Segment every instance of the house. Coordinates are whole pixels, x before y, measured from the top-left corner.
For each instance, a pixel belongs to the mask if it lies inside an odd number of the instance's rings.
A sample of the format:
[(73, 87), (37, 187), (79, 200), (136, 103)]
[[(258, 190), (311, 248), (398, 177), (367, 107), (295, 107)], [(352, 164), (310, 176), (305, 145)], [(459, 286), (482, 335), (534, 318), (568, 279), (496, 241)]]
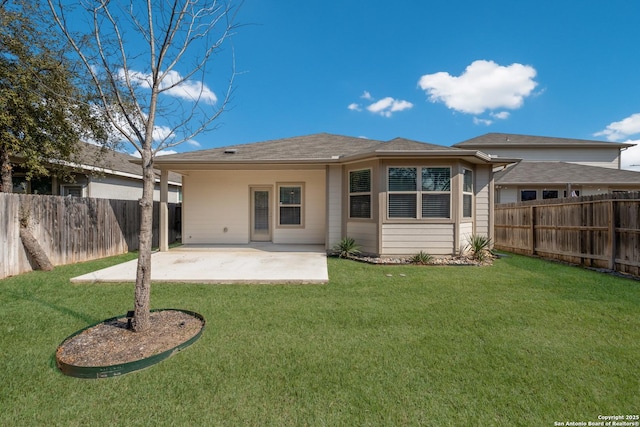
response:
[(506, 203), (530, 200), (592, 195), (620, 191), (640, 191), (640, 172), (621, 170), (621, 152), (635, 144), (508, 134), (490, 133), (453, 145), (459, 148), (480, 150), (494, 157), (511, 158), (518, 158), (523, 160), (507, 166), (501, 171), (496, 171), (495, 178), (496, 203)]
[[(457, 254), (466, 244), (466, 237), (473, 234), (493, 236), (493, 168), (507, 164), (503, 160), (492, 158), (478, 150), (449, 147), (397, 138), (387, 142), (322, 133), (311, 135), (156, 157), (155, 166), (162, 171), (162, 183), (166, 182), (169, 171), (183, 175), (182, 240), (184, 244), (245, 244), (264, 241), (280, 244), (303, 244), (324, 245), (328, 250), (346, 236), (354, 238), (363, 252), (386, 257), (412, 255), (422, 251), (441, 256)], [(161, 235), (161, 250), (166, 248)]]
[[(54, 176), (34, 178), (30, 181), (26, 180), (24, 171), (20, 166), (21, 160), (19, 156), (11, 158), (14, 165), (13, 175), (14, 193), (43, 194), (128, 200), (138, 200), (142, 195), (142, 173), (140, 165), (132, 163), (137, 158), (124, 153), (82, 142), (81, 148), (74, 162), (67, 165), (72, 168), (72, 175), (74, 179), (70, 182), (61, 180)], [(171, 174), (168, 179), (168, 201), (172, 203), (180, 203), (182, 182), (180, 174)], [(160, 200), (160, 182), (159, 171), (153, 200)]]

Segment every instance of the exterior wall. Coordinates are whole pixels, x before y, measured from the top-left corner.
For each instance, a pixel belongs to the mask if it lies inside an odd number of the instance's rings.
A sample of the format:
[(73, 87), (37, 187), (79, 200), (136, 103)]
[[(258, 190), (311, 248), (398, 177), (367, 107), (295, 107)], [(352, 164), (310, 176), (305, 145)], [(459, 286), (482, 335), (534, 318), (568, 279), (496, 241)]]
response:
[[(474, 196), (475, 204), (474, 214), (475, 224), (475, 233), (491, 237), (492, 223), (493, 220), (490, 214), (493, 207), (493, 203), (491, 199), (492, 185), (492, 172), (490, 166), (478, 166), (475, 170), (475, 192)], [(473, 235), (473, 226), (471, 233)], [(464, 241), (464, 233), (462, 237)]]
[(587, 148), (583, 147), (569, 148), (528, 148), (524, 147), (518, 148), (500, 148), (488, 147), (481, 150), (489, 155), (512, 158), (520, 158), (524, 160), (539, 161), (560, 161), (615, 169), (619, 169), (620, 161), (620, 152), (618, 147), (612, 147), (611, 149), (601, 148)]
[(434, 256), (450, 256), (454, 251), (454, 223), (440, 224), (414, 223), (416, 224), (382, 224), (382, 256), (409, 256), (414, 255), (421, 251), (425, 251)]
[[(521, 191), (529, 190), (533, 190), (537, 191), (537, 199), (540, 200), (543, 198), (542, 193), (545, 190), (557, 190), (560, 199), (565, 196), (566, 186), (551, 185), (541, 186), (510, 186), (506, 188), (496, 188), (497, 198), (496, 203), (500, 204), (520, 202)], [(582, 185), (574, 185), (570, 188), (579, 193), (579, 196), (589, 196), (619, 191), (640, 191), (640, 185), (633, 186), (611, 185), (592, 186)]]
[[(461, 223), (459, 229), (459, 253), (463, 253), (468, 243), (469, 237), (473, 235), (474, 233), (473, 227), (473, 223), (466, 222), (468, 223)], [(477, 233), (480, 234), (482, 233)], [(489, 234), (484, 234), (487, 235)]]
[[(121, 200), (139, 200), (142, 196), (142, 181), (123, 177), (107, 176), (101, 177), (92, 177), (84, 190), (84, 197), (103, 198)], [(180, 187), (173, 185), (169, 185), (168, 203), (180, 203), (179, 196)], [(154, 201), (160, 201), (160, 185), (156, 184), (154, 192)]]
[(378, 241), (377, 237), (378, 231), (378, 224), (371, 222), (349, 221), (346, 227), (347, 231), (346, 236), (353, 238), (360, 247), (361, 252), (368, 254), (378, 254)]
[[(250, 187), (267, 187), (271, 189), (271, 198), (270, 202), (271, 214), (270, 222), (273, 243), (288, 244), (325, 244), (326, 234), (326, 170), (265, 170), (251, 171), (247, 170), (233, 171), (193, 171), (183, 177), (184, 188), (183, 201), (183, 244), (247, 244), (250, 240)], [(276, 225), (278, 196), (276, 192), (279, 183), (300, 183), (304, 186), (303, 207), (303, 227), (280, 227)]]
[(326, 245), (328, 249), (333, 248), (342, 238), (342, 187), (342, 166), (337, 166), (333, 165), (327, 167), (327, 228)]

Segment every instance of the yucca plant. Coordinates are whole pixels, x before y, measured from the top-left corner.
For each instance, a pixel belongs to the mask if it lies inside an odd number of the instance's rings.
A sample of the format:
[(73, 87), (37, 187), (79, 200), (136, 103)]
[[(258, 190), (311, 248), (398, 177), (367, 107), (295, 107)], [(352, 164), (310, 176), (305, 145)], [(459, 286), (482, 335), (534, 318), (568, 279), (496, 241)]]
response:
[(433, 258), (429, 253), (422, 251), (420, 251), (420, 252), (412, 256), (410, 260), (413, 264), (425, 265), (430, 263)]
[(490, 251), (492, 243), (491, 238), (487, 236), (474, 234), (467, 237), (467, 245), (464, 249), (470, 251), (474, 260), (480, 261), (484, 261), (490, 255)]
[(360, 253), (360, 245), (356, 244), (355, 239), (348, 237), (344, 237), (339, 243), (335, 245), (333, 249), (337, 252), (340, 258), (345, 258), (352, 257)]

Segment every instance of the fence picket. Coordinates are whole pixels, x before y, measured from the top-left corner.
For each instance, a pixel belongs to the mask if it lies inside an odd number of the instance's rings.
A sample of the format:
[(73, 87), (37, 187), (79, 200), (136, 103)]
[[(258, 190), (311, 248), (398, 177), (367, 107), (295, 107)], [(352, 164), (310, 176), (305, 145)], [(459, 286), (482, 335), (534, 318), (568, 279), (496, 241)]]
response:
[(572, 263), (609, 269), (640, 277), (640, 250), (637, 246), (640, 242), (640, 192), (596, 195), (574, 198), (541, 200), (495, 205), (494, 244), (497, 249), (530, 255), (536, 255)]
[[(33, 235), (40, 243), (54, 265), (61, 265), (91, 260), (124, 253), (138, 248), (139, 208), (138, 201), (83, 198), (76, 198), (53, 196), (0, 193), (0, 279), (32, 270), (31, 266), (19, 236), (20, 220), (26, 218)], [(179, 231), (175, 225), (180, 222), (178, 204), (169, 204), (169, 242), (176, 241)], [(159, 225), (158, 202), (154, 202), (153, 246), (158, 246)]]

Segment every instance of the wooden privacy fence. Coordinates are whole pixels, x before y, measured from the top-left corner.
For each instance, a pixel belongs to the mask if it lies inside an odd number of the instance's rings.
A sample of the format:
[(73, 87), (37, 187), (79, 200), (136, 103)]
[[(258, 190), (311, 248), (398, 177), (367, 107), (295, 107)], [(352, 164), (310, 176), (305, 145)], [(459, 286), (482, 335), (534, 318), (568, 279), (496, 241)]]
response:
[[(138, 201), (67, 197), (0, 193), (0, 279), (32, 270), (29, 258), (23, 247), (19, 234), (21, 222), (26, 223), (53, 265), (62, 265), (95, 259), (125, 253), (138, 248), (138, 236), (140, 213)], [(169, 242), (174, 242), (180, 234), (180, 207), (176, 204), (169, 204)], [(153, 245), (158, 247), (159, 223), (159, 203), (154, 203)]]
[(495, 231), (494, 244), (497, 249), (518, 253), (545, 257), (582, 265), (610, 269), (640, 277), (640, 192), (628, 192), (560, 199), (555, 199), (496, 205), (494, 227)]

